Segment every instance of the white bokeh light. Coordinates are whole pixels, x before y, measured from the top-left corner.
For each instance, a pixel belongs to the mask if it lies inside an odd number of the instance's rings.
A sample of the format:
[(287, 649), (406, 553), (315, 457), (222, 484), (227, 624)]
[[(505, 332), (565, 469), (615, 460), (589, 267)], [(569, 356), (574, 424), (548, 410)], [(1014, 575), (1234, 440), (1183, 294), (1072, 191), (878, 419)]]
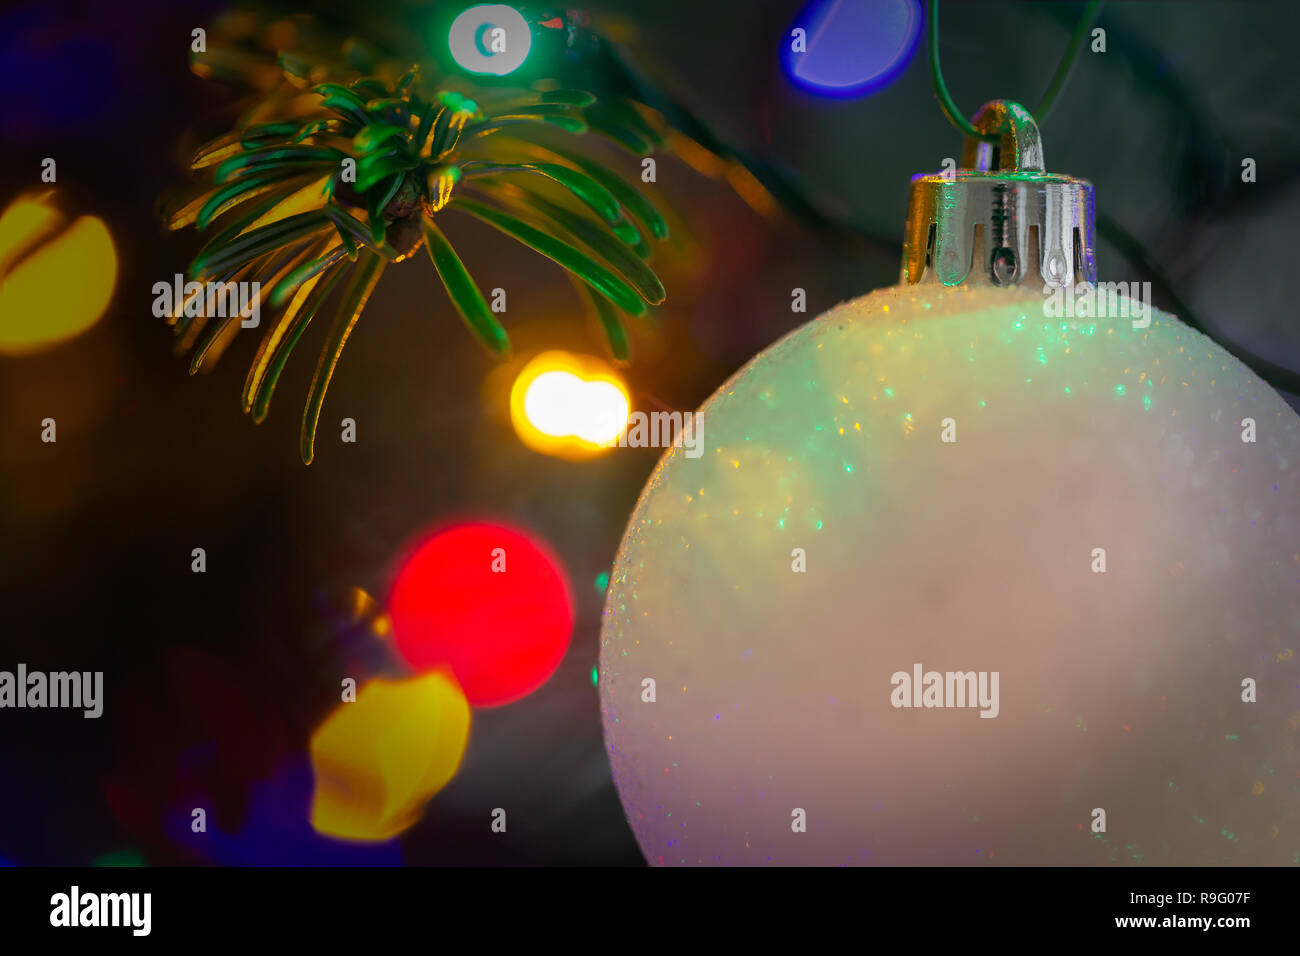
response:
[(448, 38), (449, 50), (459, 66), (472, 73), (504, 76), (519, 68), (526, 61), (531, 45), (531, 32), (525, 18), (513, 7), (503, 4), (483, 4), (468, 8), (453, 21)]
[(629, 407), (625, 394), (612, 383), (601, 381), (584, 381), (569, 371), (555, 370), (541, 374), (529, 384), (524, 397), (524, 411), (528, 420), (539, 432), (552, 437), (575, 436), (590, 444), (604, 445), (616, 440), (627, 420)]

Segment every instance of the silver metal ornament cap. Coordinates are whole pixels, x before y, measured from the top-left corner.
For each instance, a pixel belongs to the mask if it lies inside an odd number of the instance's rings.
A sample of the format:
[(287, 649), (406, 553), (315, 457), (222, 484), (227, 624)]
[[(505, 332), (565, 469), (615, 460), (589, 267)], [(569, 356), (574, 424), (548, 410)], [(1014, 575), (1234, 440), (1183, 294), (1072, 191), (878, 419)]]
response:
[(1094, 190), (1090, 181), (1045, 172), (1041, 138), (1035, 121), (1024, 107), (1010, 100), (995, 100), (983, 105), (971, 123), (980, 133), (1001, 133), (997, 143), (967, 137), (958, 170), (912, 177), (903, 249), (902, 282), (908, 284), (936, 281), (946, 285), (986, 281), (999, 286), (1071, 287), (1080, 282), (1096, 283)]

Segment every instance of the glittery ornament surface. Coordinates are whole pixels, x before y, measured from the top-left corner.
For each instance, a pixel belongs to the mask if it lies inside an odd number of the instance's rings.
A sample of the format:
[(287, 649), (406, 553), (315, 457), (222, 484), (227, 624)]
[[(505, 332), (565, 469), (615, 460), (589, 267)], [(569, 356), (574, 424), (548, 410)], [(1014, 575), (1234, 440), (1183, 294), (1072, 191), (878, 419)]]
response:
[[(651, 864), (1297, 864), (1300, 854), (1300, 421), (1281, 398), (1211, 341), (1158, 311), (1145, 329), (1126, 318), (1049, 318), (1041, 295), (1019, 289), (884, 289), (835, 308), (760, 354), (703, 406), (703, 455), (671, 449), (659, 463), (634, 512), (610, 581), (603, 629), (599, 682), (608, 753), (630, 825)], [(996, 717), (975, 706), (896, 706), (894, 675), (918, 672), (998, 674)]]

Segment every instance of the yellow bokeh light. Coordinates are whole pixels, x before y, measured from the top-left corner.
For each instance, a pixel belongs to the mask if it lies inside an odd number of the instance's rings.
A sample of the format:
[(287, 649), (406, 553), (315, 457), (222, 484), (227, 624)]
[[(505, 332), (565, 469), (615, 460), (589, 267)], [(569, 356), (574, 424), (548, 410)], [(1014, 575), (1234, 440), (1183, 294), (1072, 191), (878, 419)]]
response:
[(517, 433), (524, 443), (535, 450), (560, 457), (578, 459), (598, 454), (613, 446), (626, 426), (630, 408), (627, 391), (620, 379), (600, 360), (557, 351), (539, 354), (524, 367), (515, 380), (511, 394), (511, 419)]
[(453, 777), (460, 764), (467, 742), (470, 723), (470, 708), (456, 681), (446, 674), (437, 672), (399, 681), (371, 680), (357, 693), (355, 702), (343, 702), (311, 737), (310, 750), (315, 782), (311, 824), (318, 833), (358, 841), (384, 841), (397, 835), (417, 821), (425, 803)]
[(95, 324), (108, 305), (116, 281), (117, 257), (109, 231), (101, 219), (83, 215), (72, 222), (52, 204), (52, 194), (17, 199), (0, 216), (0, 354), (19, 355), (34, 352), (73, 338)]

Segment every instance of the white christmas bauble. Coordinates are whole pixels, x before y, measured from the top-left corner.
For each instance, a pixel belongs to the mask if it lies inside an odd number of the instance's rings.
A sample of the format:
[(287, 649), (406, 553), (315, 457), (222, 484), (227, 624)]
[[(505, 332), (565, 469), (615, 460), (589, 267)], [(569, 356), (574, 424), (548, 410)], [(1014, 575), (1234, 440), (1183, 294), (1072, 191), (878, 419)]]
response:
[(633, 514), (610, 581), (602, 635), (599, 693), (615, 782), (638, 842), (651, 864), (1292, 864), (1300, 859), (1300, 419), (1275, 392), (1210, 340), (1158, 311), (1143, 329), (1128, 317), (1058, 318), (1032, 290), (932, 285), (884, 289), (835, 308), (767, 349), (718, 390), (702, 408), (703, 455), (676, 446), (661, 459)]

